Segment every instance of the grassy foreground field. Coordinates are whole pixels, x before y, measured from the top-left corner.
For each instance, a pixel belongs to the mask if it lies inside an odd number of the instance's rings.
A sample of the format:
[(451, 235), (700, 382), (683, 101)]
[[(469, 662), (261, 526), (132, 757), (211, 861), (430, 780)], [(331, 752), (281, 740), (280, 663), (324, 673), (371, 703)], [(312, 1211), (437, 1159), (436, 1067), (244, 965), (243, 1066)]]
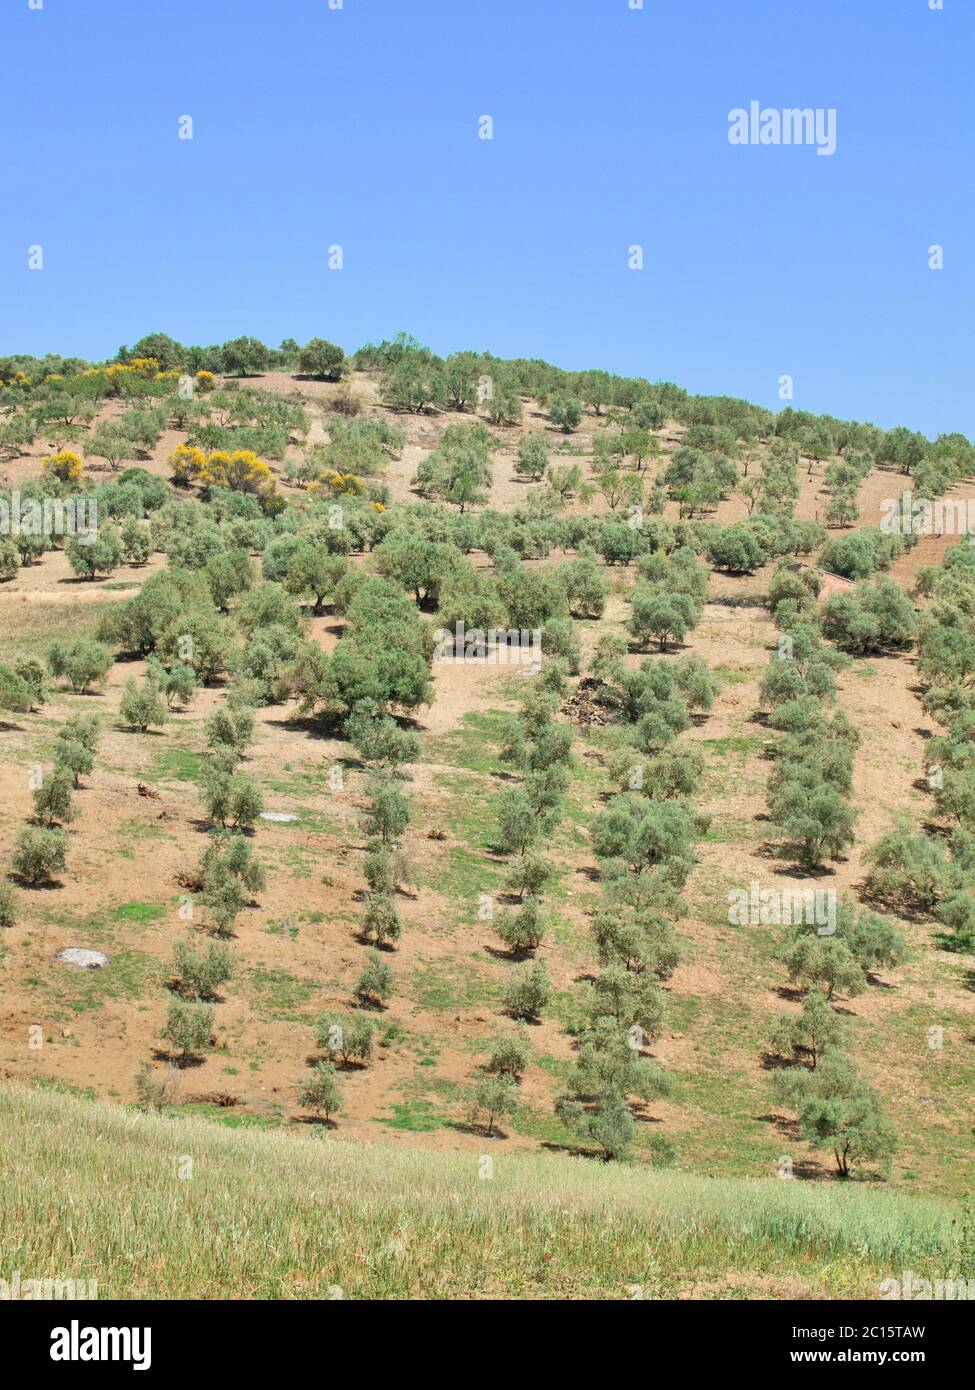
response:
[(343, 1141), (310, 1127), (308, 1136), (227, 1130), (206, 1120), (152, 1117), (130, 1109), (14, 1086), (0, 1087), (0, 1124), (6, 1156), (0, 1176), (0, 1244), (8, 1277), (96, 1279), (99, 1298), (674, 1298), (877, 1298), (881, 1279), (904, 1269), (942, 1277), (957, 1261), (962, 1232), (957, 1210), (946, 1204), (851, 1186), (840, 1188), (774, 1180), (713, 1179), (544, 1154), (449, 1154)]

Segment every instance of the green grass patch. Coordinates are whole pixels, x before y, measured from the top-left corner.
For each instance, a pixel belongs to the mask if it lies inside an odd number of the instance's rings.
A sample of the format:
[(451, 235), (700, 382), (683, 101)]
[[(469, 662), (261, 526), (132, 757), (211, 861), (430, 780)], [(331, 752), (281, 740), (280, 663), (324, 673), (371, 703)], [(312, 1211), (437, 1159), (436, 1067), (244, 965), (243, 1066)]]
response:
[(484, 773), (492, 772), (498, 765), (498, 747), (502, 741), (506, 723), (512, 717), (499, 709), (466, 713), (458, 728), (445, 735), (426, 741), (426, 759), (469, 771)]
[[(157, 994), (169, 971), (154, 958), (134, 948), (110, 953), (110, 964), (102, 970), (86, 970), (53, 960), (47, 963), (44, 975), (38, 982), (52, 1008), (78, 1013), (100, 1008), (107, 1002), (118, 999), (144, 999)], [(90, 932), (86, 940), (93, 940)]]
[(160, 905), (137, 901), (122, 904), (115, 908), (113, 915), (116, 920), (139, 923), (145, 925), (158, 920), (165, 915), (166, 908)]
[(269, 969), (258, 967), (247, 972), (243, 982), (243, 987), (250, 997), (255, 1012), (264, 1020), (275, 1021), (306, 1021), (313, 1016), (314, 1010), (310, 1008), (310, 1002), (322, 989), (319, 981), (297, 977), (282, 968)]
[(264, 1116), (209, 1102), (200, 1101), (167, 1106), (163, 1108), (163, 1113), (172, 1117), (196, 1117), (210, 1121), (232, 1130), (269, 1130), (282, 1128), (282, 1120), (275, 1116)]
[(172, 745), (158, 752), (146, 774), (146, 780), (150, 782), (161, 781), (198, 781), (201, 775), (203, 755), (183, 745)]
[(420, 1098), (400, 1103), (392, 1103), (392, 1117), (382, 1119), (387, 1128), (416, 1133), (428, 1133), (447, 1126), (452, 1122), (437, 1112), (432, 1102)]

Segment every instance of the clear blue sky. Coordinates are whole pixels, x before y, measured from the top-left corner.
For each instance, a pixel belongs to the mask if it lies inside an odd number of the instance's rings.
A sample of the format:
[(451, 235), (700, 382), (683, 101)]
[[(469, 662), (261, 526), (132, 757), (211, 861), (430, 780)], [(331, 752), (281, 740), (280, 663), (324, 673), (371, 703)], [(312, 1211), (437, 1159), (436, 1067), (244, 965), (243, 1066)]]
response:
[[(924, 0), (652, 0), (635, 12), (626, 0), (346, 0), (339, 11), (321, 0), (72, 0), (5, 0), (0, 21), (5, 120), (0, 188), (0, 351), (57, 352), (100, 358), (156, 328), (202, 344), (249, 332), (271, 343), (326, 335), (349, 349), (406, 328), (441, 353), (467, 347), (673, 380), (693, 391), (736, 394), (779, 409), (778, 377), (793, 375), (796, 407), (975, 437), (973, 291), (975, 0), (946, 0), (938, 13)], [(836, 107), (838, 150), (829, 158), (808, 147), (733, 147), (728, 141), (728, 112), (755, 99), (768, 107)], [(645, 246), (645, 271), (627, 270), (627, 247)], [(44, 271), (27, 271), (27, 247), (44, 246)], [(945, 270), (929, 271), (927, 248), (944, 245)], [(345, 269), (328, 271), (327, 247), (342, 244)], [(477, 139), (477, 118), (493, 116), (494, 141)], [(177, 139), (179, 116), (193, 116), (194, 140)]]

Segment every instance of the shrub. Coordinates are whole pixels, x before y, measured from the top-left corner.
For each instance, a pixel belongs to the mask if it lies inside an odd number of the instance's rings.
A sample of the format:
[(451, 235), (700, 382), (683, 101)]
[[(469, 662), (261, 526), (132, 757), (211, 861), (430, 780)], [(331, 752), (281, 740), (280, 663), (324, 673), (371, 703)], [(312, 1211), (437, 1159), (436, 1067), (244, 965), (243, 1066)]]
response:
[(206, 774), (202, 788), (207, 816), (210, 821), (223, 827), (243, 830), (251, 828), (259, 817), (263, 806), (263, 798), (254, 780), (244, 773), (213, 769)]
[(72, 802), (73, 778), (67, 769), (57, 769), (50, 775), (44, 774), (41, 782), (33, 794), (35, 819), (41, 824), (50, 827), (58, 823), (69, 823), (74, 817)]
[(174, 948), (175, 969), (178, 977), (177, 988), (186, 995), (203, 1000), (211, 1000), (221, 985), (230, 980), (233, 972), (233, 962), (229, 947), (221, 943), (211, 943), (205, 952), (196, 952), (189, 941), (176, 941)]
[(169, 460), (172, 472), (172, 483), (178, 487), (185, 487), (203, 476), (206, 466), (206, 456), (201, 449), (184, 443), (177, 446), (171, 454)]
[(63, 830), (32, 827), (24, 827), (18, 834), (13, 859), (13, 871), (27, 883), (32, 885), (51, 880), (54, 874), (65, 870), (66, 864), (67, 833)]
[(847, 944), (833, 936), (822, 936), (799, 929), (785, 944), (781, 950), (781, 956), (788, 969), (790, 980), (806, 989), (818, 987), (829, 1001), (837, 991), (850, 998), (862, 993), (866, 985), (864, 973)]
[(354, 987), (354, 995), (363, 1002), (384, 1003), (393, 994), (393, 974), (390, 965), (383, 961), (377, 951), (369, 951), (367, 959), (368, 963), (360, 975)]
[(576, 398), (567, 394), (560, 393), (553, 397), (549, 405), (549, 413), (550, 417), (563, 433), (571, 433), (577, 428), (581, 421), (583, 413), (582, 403)]
[(92, 773), (94, 762), (93, 753), (80, 741), (66, 737), (63, 729), (55, 742), (53, 757), (55, 770), (62, 770), (70, 776), (72, 784), (76, 790), (81, 784), (81, 777)]
[(365, 895), (366, 908), (363, 920), (363, 934), (366, 940), (373, 940), (380, 947), (399, 939), (402, 931), (402, 926), (394, 896), (386, 893), (370, 893)]
[(78, 639), (66, 643), (57, 638), (49, 646), (47, 652), (47, 663), (55, 678), (65, 677), (75, 694), (84, 694), (91, 686), (101, 684), (113, 662), (112, 654), (108, 647), (99, 642), (87, 639)]
[(340, 1056), (344, 1067), (356, 1063), (364, 1065), (371, 1059), (375, 1029), (375, 1024), (368, 1018), (357, 1012), (350, 1015), (328, 1013), (320, 1015), (315, 1021), (316, 1045), (328, 1051), (330, 1060)]
[(214, 1019), (214, 1010), (212, 1005), (200, 1002), (189, 1002), (175, 999), (169, 1006), (166, 1024), (162, 1035), (180, 1054), (181, 1065), (185, 1065), (189, 1058), (211, 1048)]
[(527, 1038), (522, 1032), (516, 1033), (499, 1033), (492, 1043), (489, 1058), (485, 1066), (485, 1071), (493, 1075), (512, 1077), (516, 1081), (520, 1079), (531, 1057), (531, 1048)]
[(205, 723), (204, 730), (208, 748), (227, 748), (233, 750), (237, 757), (242, 757), (253, 736), (254, 720), (253, 710), (247, 707), (232, 708), (225, 705), (215, 710)]
[(852, 1062), (841, 1054), (831, 1054), (814, 1070), (787, 1068), (775, 1071), (773, 1085), (777, 1098), (790, 1105), (797, 1113), (801, 1137), (812, 1144), (832, 1151), (840, 1177), (847, 1178), (854, 1167), (874, 1163), (882, 1176), (887, 1174), (896, 1145), (896, 1137), (876, 1094), (858, 1075)]
[(825, 859), (836, 859), (854, 839), (853, 829), (857, 813), (847, 799), (831, 785), (820, 785), (812, 788), (788, 780), (770, 805), (770, 817), (788, 848), (794, 852), (803, 867), (811, 870), (819, 867)]
[(815, 990), (806, 995), (799, 1012), (781, 1013), (769, 1026), (767, 1032), (769, 1047), (773, 1054), (789, 1059), (808, 1061), (814, 1070), (823, 1055), (844, 1048), (851, 1034), (850, 1025), (833, 1007), (821, 991)]
[(136, 1098), (139, 1108), (145, 1111), (154, 1110), (162, 1110), (165, 1106), (175, 1103), (178, 1097), (181, 1083), (179, 1070), (169, 1062), (159, 1070), (154, 1069), (148, 1061), (143, 1060), (138, 1067), (135, 1079)]
[(151, 727), (159, 727), (165, 724), (168, 717), (168, 708), (157, 686), (147, 677), (140, 688), (133, 677), (128, 677), (125, 683), (120, 703), (120, 723), (144, 733)]
[(16, 925), (18, 911), (17, 896), (13, 887), (5, 880), (0, 880), (0, 928), (11, 928)]
[(822, 626), (824, 636), (844, 649), (860, 653), (904, 646), (914, 639), (917, 624), (914, 607), (893, 580), (879, 576), (871, 582), (858, 584), (852, 593), (836, 594), (827, 600), (822, 609)]
[(1, 537), (0, 542), (0, 581), (8, 581), (15, 576), (20, 566), (20, 559), (15, 543), (7, 537)]
[(496, 847), (500, 853), (525, 855), (542, 833), (542, 826), (529, 798), (522, 789), (512, 789), (502, 793), (498, 801), (498, 830), (496, 836)]
[(62, 449), (51, 456), (44, 458), (42, 467), (60, 482), (74, 484), (79, 483), (83, 477), (84, 469), (81, 457), (74, 452)]
[(119, 535), (114, 527), (102, 526), (93, 542), (90, 538), (74, 537), (65, 544), (65, 552), (70, 566), (74, 573), (82, 578), (93, 579), (100, 575), (110, 575), (121, 562), (122, 550)]
[(409, 821), (409, 801), (389, 774), (378, 774), (370, 778), (368, 789), (369, 803), (363, 816), (363, 828), (369, 836), (377, 836), (387, 845), (402, 833)]
[(506, 882), (506, 889), (517, 896), (520, 902), (526, 895), (537, 898), (554, 874), (554, 866), (541, 855), (529, 851), (515, 864)]
[(540, 906), (537, 899), (529, 897), (515, 913), (503, 912), (498, 916), (495, 926), (496, 932), (509, 951), (517, 954), (534, 952), (541, 944), (545, 935), (545, 925), (542, 920)]
[(517, 1087), (513, 1077), (500, 1075), (484, 1075), (477, 1080), (470, 1097), (468, 1107), (468, 1116), (471, 1124), (483, 1126), (487, 1137), (493, 1137), (498, 1119), (514, 1113), (517, 1106)]
[(660, 651), (666, 651), (670, 643), (682, 641), (689, 629), (696, 624), (697, 617), (694, 605), (689, 595), (680, 593), (668, 594), (638, 586), (631, 598), (631, 614), (627, 627), (639, 646), (644, 649), (652, 639), (658, 641)]
[(504, 998), (504, 1007), (513, 1017), (528, 1020), (536, 1020), (549, 1003), (551, 998), (551, 988), (548, 975), (543, 964), (536, 962), (522, 973), (509, 989)]
[(341, 348), (325, 339), (314, 338), (298, 351), (297, 362), (299, 372), (305, 375), (335, 379), (339, 378), (342, 374), (345, 363), (345, 355)]
[(323, 1116), (326, 1122), (330, 1121), (332, 1115), (340, 1112), (341, 1102), (341, 1089), (334, 1065), (331, 1061), (324, 1059), (316, 1064), (311, 1076), (302, 1088), (299, 1097), (299, 1105)]
[(624, 1097), (612, 1092), (600, 1098), (589, 1108), (585, 1108), (577, 1102), (560, 1098), (555, 1111), (563, 1121), (571, 1126), (580, 1139), (597, 1144), (608, 1161), (622, 1158), (635, 1137), (636, 1126)]
[(519, 444), (513, 470), (518, 476), (525, 477), (534, 482), (543, 477), (549, 462), (549, 451), (547, 442), (542, 434), (530, 434), (523, 437)]

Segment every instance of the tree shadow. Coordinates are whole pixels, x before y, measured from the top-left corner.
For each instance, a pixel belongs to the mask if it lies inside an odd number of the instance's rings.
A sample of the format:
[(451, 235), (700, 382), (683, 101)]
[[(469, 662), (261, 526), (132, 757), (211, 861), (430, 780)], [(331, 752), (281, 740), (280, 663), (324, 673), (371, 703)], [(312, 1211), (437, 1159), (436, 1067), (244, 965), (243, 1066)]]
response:
[(175, 976), (166, 981), (164, 987), (178, 998), (188, 1002), (193, 1002), (199, 998), (202, 1002), (210, 1004), (221, 1004), (226, 1002), (227, 996), (214, 991), (204, 996), (189, 988)]
[(181, 1071), (199, 1068), (204, 1065), (205, 1058), (199, 1054), (191, 1053), (186, 1055), (174, 1052), (164, 1048), (155, 1048), (152, 1053), (153, 1060), (168, 1063)]
[(785, 1056), (765, 1049), (760, 1055), (760, 1065), (763, 1071), (769, 1072), (777, 1070), (811, 1070), (802, 1058)]
[(496, 960), (510, 962), (518, 962), (523, 963), (535, 958), (536, 948), (519, 949), (499, 947), (486, 943), (482, 943), (482, 948), (488, 956)]
[[(799, 860), (789, 855), (789, 847), (778, 846), (778, 853), (771, 853), (764, 857), (779, 859), (779, 863), (769, 870), (775, 876), (809, 879), (831, 878), (836, 876), (836, 869), (830, 864), (824, 864), (811, 868), (804, 866)], [(844, 864), (848, 862), (847, 856), (837, 856), (835, 863)]]
[(65, 886), (63, 881), (55, 878), (45, 877), (34, 881), (12, 871), (6, 877), (26, 889), (30, 890), (51, 891), (61, 889)]
[(223, 1108), (231, 1108), (239, 1106), (242, 1102), (240, 1097), (226, 1092), (209, 1092), (189, 1095), (184, 1098), (185, 1103), (198, 1103), (214, 1105)]
[(311, 716), (304, 716), (296, 713), (279, 719), (270, 719), (265, 722), (270, 726), (283, 729), (290, 732), (302, 732), (312, 738), (335, 741), (336, 735), (337, 723), (330, 723), (322, 718)]
[(353, 995), (353, 1007), (366, 1012), (373, 1013), (387, 1013), (388, 1007), (382, 1000), (370, 995)]
[(586, 865), (576, 867), (574, 872), (586, 878), (591, 882), (600, 882), (602, 877), (597, 867)]
[(610, 1159), (607, 1155), (596, 1150), (583, 1147), (579, 1145), (561, 1144), (554, 1141), (543, 1141), (541, 1147), (550, 1152), (576, 1158), (583, 1158), (595, 1162), (609, 1163)]

